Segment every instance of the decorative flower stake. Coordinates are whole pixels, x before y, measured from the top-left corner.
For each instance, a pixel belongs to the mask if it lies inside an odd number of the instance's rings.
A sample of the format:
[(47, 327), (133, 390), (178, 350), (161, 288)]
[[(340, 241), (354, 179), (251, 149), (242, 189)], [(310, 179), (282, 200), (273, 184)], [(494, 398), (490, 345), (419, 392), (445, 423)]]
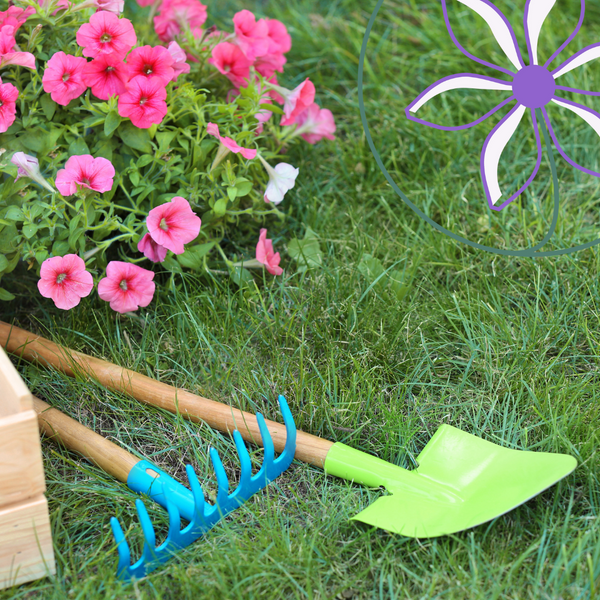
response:
[[(580, 165), (569, 157), (559, 142), (547, 111), (548, 106), (554, 104), (569, 110), (581, 118), (600, 136), (600, 114), (584, 105), (563, 98), (559, 92), (572, 92), (592, 96), (600, 96), (600, 92), (589, 91), (561, 86), (557, 81), (563, 75), (600, 57), (600, 43), (593, 44), (576, 53), (553, 70), (549, 67), (557, 56), (573, 41), (582, 26), (585, 9), (585, 0), (581, 0), (581, 16), (574, 31), (543, 65), (539, 64), (538, 43), (543, 24), (555, 5), (556, 0), (527, 0), (524, 13), (524, 26), (529, 60), (529, 64), (525, 64), (512, 27), (502, 12), (488, 0), (456, 0), (475, 12), (485, 20), (496, 40), (514, 68), (507, 69), (480, 59), (466, 50), (457, 39), (449, 22), (447, 0), (441, 0), (445, 20), (449, 35), (458, 49), (470, 59), (513, 79), (509, 80), (466, 73), (456, 74), (443, 78), (427, 88), (405, 109), (408, 119), (443, 131), (454, 131), (466, 129), (477, 125), (512, 103), (516, 103), (487, 136), (481, 154), (480, 166), (484, 189), (490, 209), (499, 211), (520, 196), (534, 180), (540, 168), (542, 157), (542, 148), (535, 109), (540, 109), (551, 137), (559, 153), (569, 164), (585, 173), (600, 177), (600, 173)], [(511, 92), (510, 96), (495, 106), (492, 110), (470, 123), (458, 126), (443, 126), (416, 117), (416, 112), (430, 100), (440, 94), (457, 89), (489, 90)], [(523, 186), (506, 200), (499, 184), (498, 169), (502, 153), (528, 111), (531, 115), (537, 148), (537, 160), (533, 171)]]

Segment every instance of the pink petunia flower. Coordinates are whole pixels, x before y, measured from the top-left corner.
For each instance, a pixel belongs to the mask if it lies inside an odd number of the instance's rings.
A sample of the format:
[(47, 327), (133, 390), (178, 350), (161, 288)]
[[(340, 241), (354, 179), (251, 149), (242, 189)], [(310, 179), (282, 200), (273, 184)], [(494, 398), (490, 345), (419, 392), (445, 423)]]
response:
[(3, 83), (0, 78), (0, 133), (4, 133), (14, 123), (16, 112), (16, 101), (19, 95), (18, 89), (13, 85), (9, 83)]
[(155, 3), (158, 0), (137, 0), (137, 2), (140, 7), (144, 7), (149, 6)]
[(274, 252), (272, 239), (267, 239), (267, 229), (262, 228), (260, 231), (259, 240), (256, 247), (256, 260), (265, 265), (267, 271), (273, 275), (280, 275), (283, 273), (283, 269), (279, 266), (281, 258), (279, 252), (275, 253)]
[(41, 278), (38, 282), (38, 289), (43, 297), (51, 298), (59, 309), (68, 310), (78, 305), (81, 299), (89, 295), (93, 288), (93, 277), (85, 268), (85, 264), (82, 258), (74, 254), (68, 254), (62, 257), (58, 256), (46, 259), (41, 266), (40, 274)]
[(33, 54), (26, 52), (12, 52), (0, 56), (0, 69), (10, 65), (22, 66), (36, 71), (35, 62), (35, 58)]
[(11, 163), (18, 167), (17, 178), (16, 176), (15, 182), (22, 177), (27, 177), (38, 183), (50, 191), (56, 194), (56, 191), (44, 178), (41, 174), (39, 168), (39, 162), (36, 157), (20, 152), (15, 152), (11, 158)]
[(269, 181), (264, 196), (265, 202), (271, 202), (276, 205), (281, 203), (287, 191), (293, 188), (297, 177), (299, 173), (298, 169), (287, 163), (279, 163), (273, 169), (259, 154), (259, 158), (269, 175)]
[(10, 25), (5, 25), (0, 28), (0, 54), (6, 54), (13, 51), (16, 41), (14, 35), (15, 30), (14, 26)]
[(100, 54), (113, 54), (124, 57), (127, 53), (137, 42), (137, 37), (132, 24), (128, 19), (118, 17), (114, 13), (102, 10), (93, 14), (88, 23), (81, 25), (76, 35), (76, 41), (83, 49), (83, 56), (95, 58)]
[(186, 54), (182, 49), (177, 42), (173, 41), (169, 43), (167, 50), (171, 55), (173, 59), (173, 63), (172, 67), (174, 71), (173, 77), (171, 81), (176, 81), (179, 75), (185, 73), (190, 73), (190, 65), (186, 61)]
[(267, 22), (264, 18), (256, 21), (255, 15), (251, 12), (247, 10), (243, 10), (235, 14), (233, 19), (235, 36), (235, 41), (249, 60), (253, 61), (257, 58), (263, 56), (268, 53), (271, 42), (269, 35), (269, 27)]
[(274, 53), (272, 54), (268, 54), (257, 59), (254, 64), (256, 71), (266, 78), (272, 77), (276, 71), (283, 73), (283, 68), (288, 59), (281, 53)]
[(69, 158), (65, 164), (65, 168), (58, 171), (55, 180), (56, 186), (64, 197), (77, 193), (78, 186), (103, 193), (112, 189), (115, 170), (112, 164), (108, 159), (101, 157), (94, 158), (90, 155), (74, 155)]
[(184, 28), (184, 24), (189, 25), (193, 36), (199, 39), (202, 35), (202, 26), (205, 22), (207, 17), (207, 7), (198, 0), (163, 0), (160, 9), (160, 13), (154, 19), (154, 24), (156, 33), (161, 41), (166, 42), (172, 41), (181, 33)]
[(116, 261), (112, 261), (107, 264), (106, 275), (98, 284), (98, 294), (101, 299), (110, 303), (110, 307), (115, 311), (121, 313), (130, 312), (146, 306), (151, 302), (155, 291), (154, 273), (131, 263)]
[(286, 27), (282, 22), (275, 19), (267, 19), (268, 31), (268, 35), (270, 43), (268, 51), (269, 54), (279, 54), (277, 53), (285, 54), (291, 49), (292, 43), (291, 37), (288, 32)]
[(324, 137), (330, 140), (335, 140), (336, 125), (333, 115), (329, 109), (322, 109), (315, 103), (313, 103), (296, 117), (297, 130), (294, 132), (294, 136), (299, 135), (306, 141), (311, 144), (315, 144)]
[(10, 6), (7, 11), (0, 11), (0, 28), (5, 25), (9, 25), (13, 26), (15, 32), (27, 19), (31, 15), (35, 14), (36, 10), (35, 8), (30, 6), (25, 9), (15, 6)]
[(220, 134), (218, 125), (212, 123), (208, 123), (207, 128), (207, 133), (217, 138), (227, 150), (236, 153), (241, 153), (244, 158), (249, 159), (254, 159), (257, 154), (257, 150), (244, 148), (238, 145), (232, 138), (221, 136)]
[(211, 57), (207, 62), (213, 65), (237, 87), (245, 85), (250, 77), (250, 68), (253, 63), (243, 52), (238, 46), (229, 42), (221, 42), (214, 47), (211, 53)]
[(276, 91), (283, 95), (285, 101), (283, 109), (284, 115), (280, 123), (283, 126), (294, 124), (296, 117), (314, 102), (315, 92), (314, 84), (308, 78), (291, 91), (285, 89), (277, 86)]
[(99, 99), (106, 100), (115, 95), (119, 96), (127, 91), (127, 83), (129, 79), (129, 69), (127, 64), (123, 62), (122, 58), (117, 55), (109, 54), (100, 54), (94, 59), (86, 64), (82, 72), (82, 80), (84, 84), (92, 89), (92, 93)]
[(172, 66), (174, 61), (172, 56), (166, 47), (159, 46), (153, 47), (148, 45), (136, 48), (131, 52), (127, 58), (127, 63), (130, 73), (130, 79), (136, 76), (150, 77), (155, 76), (159, 78), (165, 86), (173, 79), (174, 71)]
[(55, 53), (47, 63), (42, 80), (44, 92), (50, 93), (52, 99), (59, 104), (64, 106), (68, 105), (70, 101), (80, 96), (86, 91), (87, 87), (83, 82), (82, 77), (82, 73), (87, 63), (86, 58), (68, 55), (61, 51)]
[(146, 129), (155, 124), (161, 123), (168, 110), (166, 102), (167, 93), (163, 81), (158, 77), (137, 76), (129, 81), (127, 91), (118, 98), (118, 112), (121, 117), (129, 117), (135, 127)]
[(141, 252), (151, 261), (157, 263), (163, 262), (165, 260), (168, 249), (156, 243), (149, 233), (146, 233), (139, 242), (137, 248)]
[(16, 41), (14, 35), (15, 27), (11, 25), (3, 25), (0, 29), (0, 68), (10, 65), (18, 65), (35, 70), (35, 58), (32, 53), (24, 52), (20, 52), (17, 47), (15, 52)]
[(150, 210), (146, 222), (150, 235), (156, 243), (177, 254), (182, 254), (184, 250), (184, 244), (192, 241), (198, 236), (201, 225), (201, 220), (192, 210), (188, 201), (181, 197), (176, 196), (171, 201)]

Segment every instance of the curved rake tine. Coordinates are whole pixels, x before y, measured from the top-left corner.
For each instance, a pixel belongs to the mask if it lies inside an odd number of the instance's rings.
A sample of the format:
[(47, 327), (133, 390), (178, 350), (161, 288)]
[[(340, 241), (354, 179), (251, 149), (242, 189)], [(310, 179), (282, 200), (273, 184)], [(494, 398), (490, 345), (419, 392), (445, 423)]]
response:
[(252, 478), (252, 466), (249, 454), (244, 441), (238, 430), (233, 431), (234, 440), (240, 462), (241, 467), (240, 481), (237, 489), (244, 489), (249, 486)]
[(295, 454), (297, 431), (293, 417), (286, 400), (283, 395), (279, 395), (278, 401), (286, 429), (286, 442), (284, 450), (274, 462), (278, 466), (285, 462), (284, 471), (291, 463)]
[(146, 508), (144, 504), (139, 498), (135, 502), (140, 522), (144, 536), (144, 547), (141, 560), (146, 563), (154, 561), (156, 557), (155, 547), (156, 539), (154, 528), (151, 521)]
[(210, 450), (210, 456), (216, 476), (218, 484), (217, 496), (215, 506), (218, 510), (220, 505), (224, 504), (228, 497), (229, 493), (229, 482), (224, 468), (222, 462), (216, 449), (212, 448)]
[(195, 511), (193, 519), (187, 529), (195, 530), (199, 527), (206, 527), (206, 520), (207, 504), (205, 500), (204, 494), (195, 471), (191, 465), (186, 465), (186, 473), (193, 495), (195, 507)]
[(256, 417), (259, 427), (263, 443), (264, 453), (264, 462), (267, 462), (268, 464), (272, 464), (274, 460), (275, 451), (274, 450), (274, 446), (271, 435), (266, 425), (264, 417), (261, 413), (257, 413)]
[(110, 524), (117, 548), (119, 558), (117, 570), (117, 576), (122, 577), (130, 566), (131, 562), (131, 555), (129, 545), (126, 539), (120, 524), (116, 517), (111, 517)]

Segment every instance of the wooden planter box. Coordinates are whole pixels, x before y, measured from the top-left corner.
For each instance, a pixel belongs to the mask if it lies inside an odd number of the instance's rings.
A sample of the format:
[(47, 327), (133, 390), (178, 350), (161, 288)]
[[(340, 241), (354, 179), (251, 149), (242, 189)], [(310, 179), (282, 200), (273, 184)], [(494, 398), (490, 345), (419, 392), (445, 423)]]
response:
[(47, 503), (44, 495), (45, 485), (37, 416), (33, 409), (31, 393), (0, 346), (0, 590), (56, 573)]

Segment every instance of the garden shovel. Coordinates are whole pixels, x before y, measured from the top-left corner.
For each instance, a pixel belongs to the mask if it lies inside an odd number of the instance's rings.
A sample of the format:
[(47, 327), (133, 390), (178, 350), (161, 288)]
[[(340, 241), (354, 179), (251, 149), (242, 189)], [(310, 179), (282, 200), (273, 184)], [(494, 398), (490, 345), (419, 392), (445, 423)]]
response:
[[(486, 441), (448, 425), (441, 425), (417, 458), (418, 468), (410, 471), (340, 443), (334, 443), (298, 430), (295, 458), (324, 469), (328, 474), (371, 487), (385, 487), (390, 494), (380, 498), (353, 518), (377, 527), (411, 537), (425, 538), (449, 534), (473, 527), (504, 514), (545, 490), (573, 471), (577, 464), (573, 457), (560, 454), (512, 450)], [(163, 408), (193, 421), (204, 421), (211, 427), (229, 433), (237, 428), (245, 440), (260, 445), (260, 437), (254, 416), (225, 405), (170, 386), (135, 372), (93, 357), (61, 347), (48, 340), (0, 321), (0, 342), (9, 352), (50, 366), (71, 376), (78, 374), (93, 378), (104, 386), (129, 395), (145, 403)], [(266, 420), (276, 449), (282, 451), (286, 438), (285, 426)]]

